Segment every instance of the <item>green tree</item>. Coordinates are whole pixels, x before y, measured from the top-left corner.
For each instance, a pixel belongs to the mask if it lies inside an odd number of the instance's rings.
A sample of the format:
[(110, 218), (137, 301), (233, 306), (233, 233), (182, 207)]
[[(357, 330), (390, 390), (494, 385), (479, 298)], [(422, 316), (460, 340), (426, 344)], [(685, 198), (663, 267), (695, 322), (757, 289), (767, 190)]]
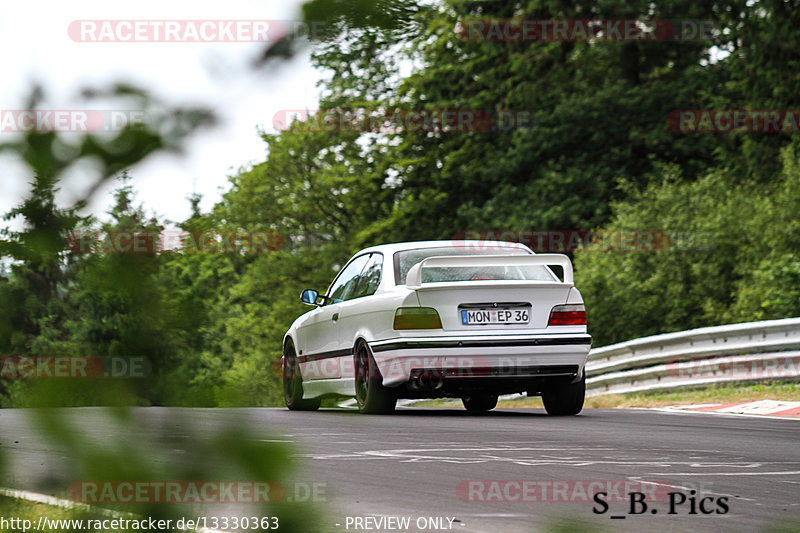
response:
[[(74, 335), (73, 322), (80, 321), (74, 303), (78, 277), (88, 266), (87, 258), (69, 249), (70, 235), (91, 229), (92, 219), (78, 215), (90, 196), (104, 183), (126, 168), (158, 150), (177, 150), (186, 136), (212, 121), (212, 115), (201, 109), (171, 109), (134, 87), (122, 85), (101, 91), (85, 90), (87, 100), (99, 98), (143, 110), (145, 114), (160, 117), (143, 125), (129, 125), (118, 131), (94, 133), (70, 137), (51, 131), (29, 131), (0, 145), (0, 151), (27, 165), (32, 182), (31, 193), (21, 204), (6, 215), (5, 221), (21, 223), (21, 232), (5, 228), (0, 239), (0, 260), (10, 261), (12, 271), (0, 283), (0, 355), (86, 355), (86, 345)], [(11, 384), (3, 382), (0, 393), (7, 392), (4, 403), (18, 404), (39, 399), (57, 404), (74, 402), (73, 392), (80, 387), (72, 387), (63, 380), (61, 384), (27, 383), (18, 380)], [(86, 174), (91, 181), (88, 195), (68, 208), (57, 205), (55, 198), (67, 170), (89, 161), (93, 162)], [(42, 90), (35, 89), (27, 104), (27, 109), (36, 109), (43, 98)], [(107, 270), (106, 283), (113, 284), (117, 271)]]
[(1, 231), (0, 256), (8, 259), (11, 263), (10, 273), (0, 285), (0, 341), (0, 352), (19, 355), (32, 353), (32, 342), (48, 327), (60, 327), (67, 314), (64, 293), (68, 279), (66, 245), (68, 236), (86, 219), (79, 216), (76, 208), (63, 209), (56, 206), (57, 180), (52, 176), (36, 175), (31, 185), (31, 191), (18, 207), (13, 209), (3, 217), (6, 222), (22, 224), (21, 231), (14, 231), (6, 227)]
[(800, 248), (796, 216), (800, 194), (797, 143), (782, 152), (783, 169), (780, 179), (768, 184), (743, 183), (716, 169), (695, 182), (682, 181), (675, 166), (663, 169), (663, 182), (652, 184), (641, 192), (631, 191), (629, 198), (614, 205), (614, 217), (604, 230), (652, 230), (664, 232), (671, 237), (667, 248), (650, 252), (606, 252), (587, 250), (576, 254), (576, 279), (587, 303), (590, 328), (596, 347), (646, 335), (728, 323), (800, 315), (800, 298), (795, 281), (798, 275), (797, 252)]

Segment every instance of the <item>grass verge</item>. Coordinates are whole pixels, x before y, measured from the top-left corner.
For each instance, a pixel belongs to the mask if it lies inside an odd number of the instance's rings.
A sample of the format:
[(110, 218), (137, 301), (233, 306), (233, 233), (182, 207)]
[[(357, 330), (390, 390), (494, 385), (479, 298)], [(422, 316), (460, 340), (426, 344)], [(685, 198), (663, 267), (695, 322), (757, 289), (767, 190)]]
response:
[[(780, 382), (769, 384), (739, 385), (719, 385), (702, 389), (609, 395), (587, 398), (584, 406), (588, 408), (661, 407), (665, 406), (710, 403), (729, 403), (767, 399), (787, 401), (800, 401), (800, 383), (790, 383)], [(541, 397), (521, 397), (500, 401), (497, 408), (511, 408), (515, 407), (536, 408), (543, 408)], [(423, 407), (462, 407), (460, 399), (440, 399), (421, 402), (413, 405)]]

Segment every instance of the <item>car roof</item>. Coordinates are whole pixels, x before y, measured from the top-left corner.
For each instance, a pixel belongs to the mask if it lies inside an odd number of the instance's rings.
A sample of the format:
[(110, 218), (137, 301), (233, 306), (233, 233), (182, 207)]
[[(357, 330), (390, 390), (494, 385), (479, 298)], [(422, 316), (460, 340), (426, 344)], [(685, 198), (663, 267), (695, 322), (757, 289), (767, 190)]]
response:
[(437, 241), (422, 241), (385, 244), (378, 245), (363, 249), (358, 254), (369, 252), (379, 252), (389, 255), (398, 251), (449, 246), (468, 247), (473, 245), (477, 251), (488, 247), (506, 247), (515, 248), (533, 253), (528, 247), (523, 244), (515, 242), (487, 240), (439, 240)]

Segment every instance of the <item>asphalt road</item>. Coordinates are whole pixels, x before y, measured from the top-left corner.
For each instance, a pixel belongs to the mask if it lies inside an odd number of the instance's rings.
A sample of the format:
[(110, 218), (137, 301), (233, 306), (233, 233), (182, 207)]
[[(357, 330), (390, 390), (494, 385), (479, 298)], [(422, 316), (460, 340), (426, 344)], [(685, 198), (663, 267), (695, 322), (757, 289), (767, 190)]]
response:
[[(203, 409), (135, 408), (135, 436), (101, 408), (59, 410), (59, 419), (76, 425), (86, 446), (101, 448), (110, 442), (129, 441), (161, 463), (191, 461), (190, 439), (205, 439), (226, 425), (238, 421), (257, 433), (249, 438), (290, 446), (301, 466), (302, 489), (314, 486), (326, 529), (333, 531), (397, 531), (399, 522), (379, 522), (393, 517), (409, 519), (408, 531), (513, 532), (551, 531), (552, 524), (565, 520), (592, 523), (607, 531), (764, 531), (784, 522), (800, 525), (800, 421), (629, 409), (587, 409), (578, 417), (554, 418), (537, 409), (500, 409), (483, 416), (472, 416), (459, 409), (400, 408), (393, 416), (363, 416), (351, 411), (331, 409), (305, 413), (276, 409)], [(0, 412), (0, 449), (6, 459), (1, 485), (63, 496), (74, 480), (66, 447), (42, 437), (29, 421), (30, 411), (4, 410)], [(643, 493), (647, 510), (639, 503), (631, 504), (628, 492)], [(593, 499), (597, 492), (606, 492), (607, 509)]]

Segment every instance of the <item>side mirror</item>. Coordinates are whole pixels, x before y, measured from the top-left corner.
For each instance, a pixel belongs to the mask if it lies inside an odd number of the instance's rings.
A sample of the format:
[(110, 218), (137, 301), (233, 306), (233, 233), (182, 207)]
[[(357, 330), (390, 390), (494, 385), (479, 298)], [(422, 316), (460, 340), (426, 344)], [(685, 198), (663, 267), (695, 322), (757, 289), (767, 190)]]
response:
[(309, 305), (315, 305), (319, 295), (318, 291), (311, 289), (305, 289), (301, 294), (301, 301)]

